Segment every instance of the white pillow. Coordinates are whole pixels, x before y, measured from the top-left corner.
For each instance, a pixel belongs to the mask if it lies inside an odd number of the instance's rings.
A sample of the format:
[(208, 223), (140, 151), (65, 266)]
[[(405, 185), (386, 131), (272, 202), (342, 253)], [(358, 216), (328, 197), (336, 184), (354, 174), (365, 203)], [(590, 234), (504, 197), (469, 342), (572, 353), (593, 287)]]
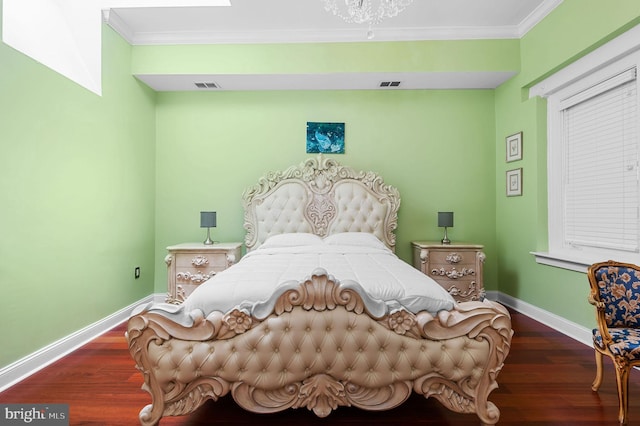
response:
[(361, 246), (368, 247), (377, 247), (386, 248), (386, 245), (383, 243), (373, 234), (365, 232), (343, 232), (330, 235), (324, 239), (324, 244), (335, 245)]
[(308, 233), (287, 233), (283, 234), (279, 234), (268, 237), (260, 247), (263, 248), (274, 248), (287, 247), (302, 246), (323, 244), (322, 238), (314, 234)]

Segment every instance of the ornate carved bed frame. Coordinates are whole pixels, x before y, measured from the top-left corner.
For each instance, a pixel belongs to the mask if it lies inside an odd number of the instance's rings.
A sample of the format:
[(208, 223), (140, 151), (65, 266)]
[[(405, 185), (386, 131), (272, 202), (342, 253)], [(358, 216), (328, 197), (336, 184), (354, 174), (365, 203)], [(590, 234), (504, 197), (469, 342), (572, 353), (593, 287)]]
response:
[[(156, 312), (145, 309), (129, 318), (127, 335), (130, 351), (144, 379), (143, 389), (151, 394), (152, 403), (141, 410), (140, 419), (142, 425), (156, 425), (163, 416), (183, 415), (192, 412), (208, 399), (216, 400), (229, 392), (239, 405), (252, 412), (263, 413), (306, 407), (322, 418), (340, 406), (353, 406), (368, 410), (386, 410), (400, 405), (414, 392), (437, 399), (446, 407), (456, 412), (477, 414), (483, 424), (496, 424), (500, 411), (488, 398), (509, 351), (512, 334), (509, 312), (502, 306), (491, 301), (458, 303), (452, 311), (442, 311), (435, 315), (402, 311), (375, 317), (368, 312), (359, 293), (345, 288), (322, 268), (300, 279), (299, 287), (282, 294), (269, 317), (261, 320), (234, 309), (229, 312), (214, 312), (207, 317), (195, 316), (193, 326), (183, 326)], [(318, 157), (286, 170), (269, 174), (244, 193), (246, 244), (249, 250), (255, 249), (270, 235), (285, 232), (313, 232), (322, 236), (345, 231), (372, 232), (393, 249), (400, 198), (396, 189), (388, 185), (375, 173), (356, 172), (329, 158)]]
[(292, 232), (304, 232), (313, 233), (322, 237), (341, 232), (368, 232), (373, 234), (394, 251), (396, 241), (394, 232), (397, 227), (397, 214), (400, 204), (400, 195), (396, 188), (390, 185), (386, 185), (380, 176), (373, 172), (356, 171), (351, 168), (340, 165), (337, 161), (321, 156), (309, 159), (298, 166), (291, 166), (287, 170), (268, 173), (265, 177), (261, 177), (256, 185), (246, 190), (243, 196), (246, 235), (245, 244), (248, 250), (256, 248), (271, 235)]

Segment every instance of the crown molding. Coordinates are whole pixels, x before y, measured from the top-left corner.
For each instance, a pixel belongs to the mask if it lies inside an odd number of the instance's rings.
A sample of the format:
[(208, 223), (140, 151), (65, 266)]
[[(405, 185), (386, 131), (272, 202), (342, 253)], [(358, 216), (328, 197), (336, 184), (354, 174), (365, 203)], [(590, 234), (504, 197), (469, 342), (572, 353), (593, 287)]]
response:
[(440, 40), (518, 39), (523, 36), (563, 2), (563, 0), (546, 0), (516, 26), (469, 26), (390, 28), (374, 28), (374, 37), (371, 41), (366, 38), (367, 27), (325, 30), (239, 31), (189, 31), (167, 32), (136, 32), (131, 28), (113, 11), (103, 11), (104, 21), (123, 37), (130, 45), (176, 45), (199, 44), (258, 44), (291, 43), (354, 42)]
[(130, 28), (113, 11), (105, 21), (110, 26), (117, 32), (131, 45), (176, 45), (199, 44), (251, 44), (349, 42), (404, 41), (437, 40), (509, 39), (516, 39), (520, 37), (521, 31), (520, 26), (488, 27), (449, 27), (427, 28), (374, 28), (374, 38), (369, 41), (366, 37), (367, 28), (363, 28), (325, 31), (264, 31), (242, 32), (201, 31), (165, 32), (135, 32)]
[(565, 0), (546, 0), (528, 16), (518, 25), (518, 39), (525, 35), (548, 15)]
[(103, 22), (106, 23), (119, 34), (127, 41), (131, 44), (131, 40), (133, 40), (135, 36), (134, 32), (131, 29), (126, 23), (114, 10), (110, 9), (102, 9)]
[(428, 28), (374, 28), (374, 38), (369, 41), (366, 37), (367, 29), (363, 28), (325, 31), (274, 31), (232, 32), (209, 31), (167, 32), (134, 32), (117, 18), (106, 22), (132, 45), (175, 45), (198, 44), (262, 44), (285, 43), (361, 42), (439, 40), (505, 39), (518, 39), (520, 32), (519, 27), (450, 27)]

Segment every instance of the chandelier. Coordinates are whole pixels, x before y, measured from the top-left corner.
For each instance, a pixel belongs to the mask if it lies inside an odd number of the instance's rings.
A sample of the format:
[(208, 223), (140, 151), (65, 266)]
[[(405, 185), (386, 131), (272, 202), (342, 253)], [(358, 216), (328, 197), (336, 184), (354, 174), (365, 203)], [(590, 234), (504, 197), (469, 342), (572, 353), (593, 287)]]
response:
[(368, 29), (367, 38), (370, 39), (374, 38), (373, 26), (379, 24), (383, 19), (397, 16), (401, 12), (414, 1), (412, 0), (322, 0), (324, 4), (325, 10), (329, 11), (343, 19), (346, 23), (368, 24)]

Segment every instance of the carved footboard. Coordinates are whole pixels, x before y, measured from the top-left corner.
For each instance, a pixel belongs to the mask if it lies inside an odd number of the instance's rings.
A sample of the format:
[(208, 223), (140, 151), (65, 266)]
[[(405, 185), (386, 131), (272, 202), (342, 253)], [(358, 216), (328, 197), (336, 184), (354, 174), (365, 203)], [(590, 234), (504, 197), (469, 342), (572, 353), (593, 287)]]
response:
[(496, 378), (509, 351), (512, 333), (509, 312), (499, 304), (487, 301), (460, 303), (451, 311), (443, 311), (435, 316), (425, 312), (415, 315), (406, 311), (398, 311), (380, 318), (372, 318), (366, 311), (363, 301), (355, 291), (341, 287), (328, 275), (313, 276), (279, 298), (273, 313), (261, 321), (237, 310), (225, 314), (216, 312), (205, 318), (196, 318), (193, 327), (184, 327), (156, 313), (144, 312), (129, 319), (127, 336), (131, 353), (144, 378), (143, 389), (151, 393), (152, 403), (139, 412), (142, 425), (156, 425), (161, 417), (188, 414), (208, 399), (216, 400), (229, 392), (239, 405), (252, 412), (263, 413), (306, 407), (322, 418), (340, 406), (354, 406), (369, 410), (385, 410), (400, 405), (413, 392), (437, 399), (450, 410), (465, 413), (476, 413), (484, 424), (495, 424), (499, 418), (499, 409), (488, 400), (489, 393), (497, 387)]

